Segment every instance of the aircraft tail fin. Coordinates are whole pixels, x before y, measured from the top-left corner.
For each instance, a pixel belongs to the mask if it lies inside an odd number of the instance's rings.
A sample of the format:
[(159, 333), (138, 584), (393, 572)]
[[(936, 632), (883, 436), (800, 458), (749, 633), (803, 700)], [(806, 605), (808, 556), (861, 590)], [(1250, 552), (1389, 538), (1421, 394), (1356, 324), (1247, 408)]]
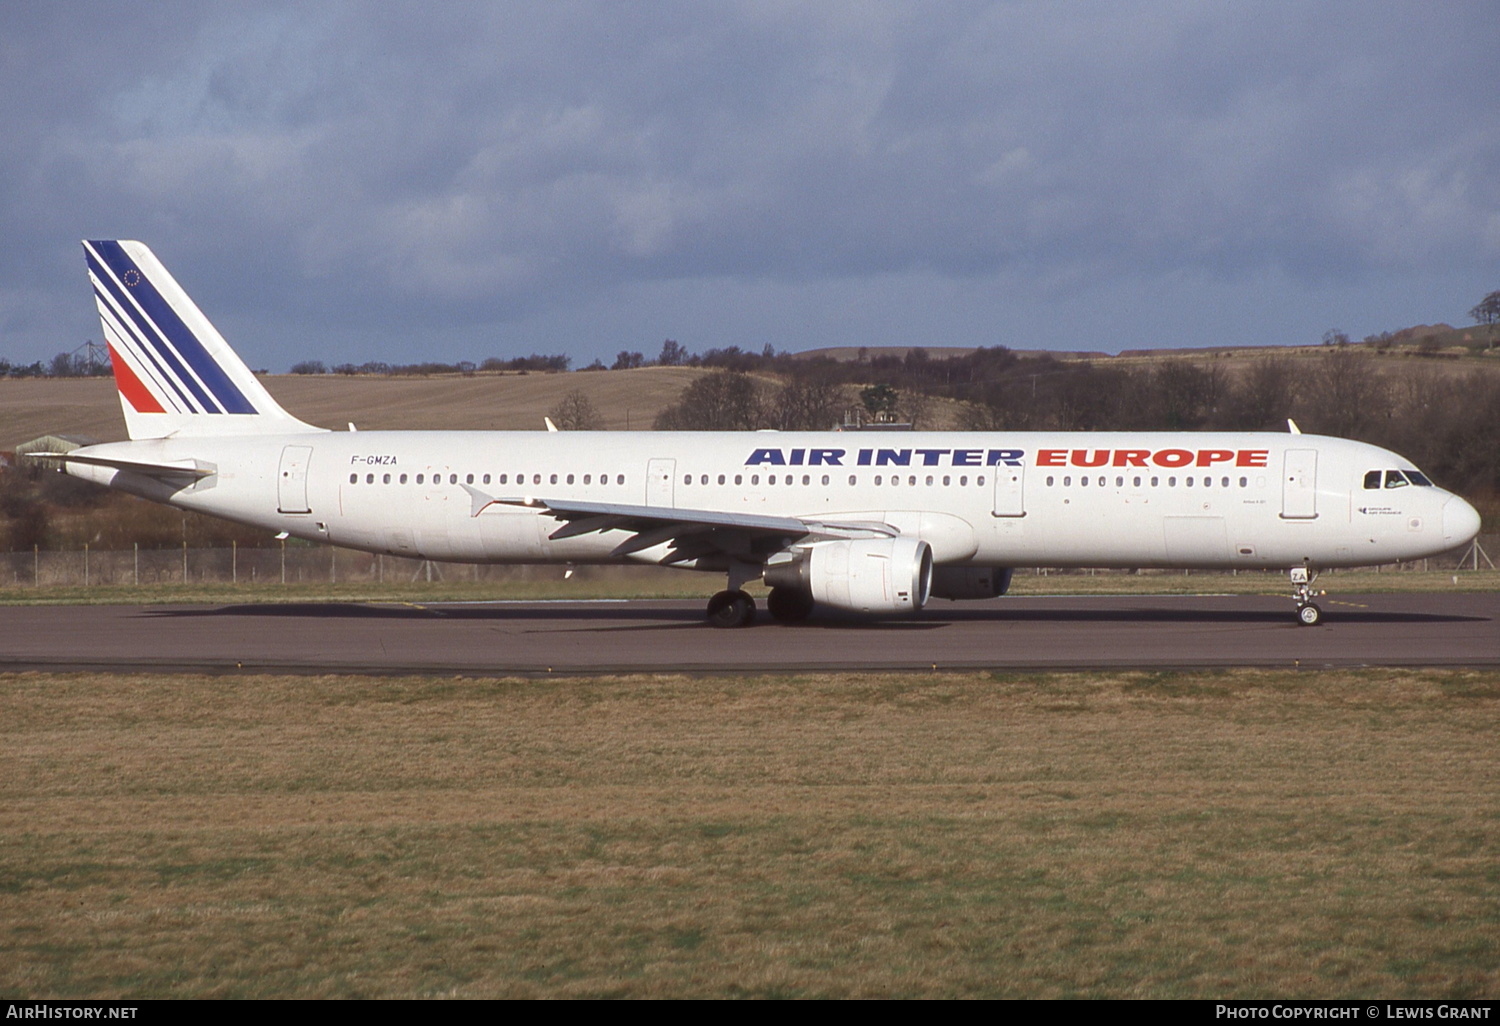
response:
[(324, 430), (298, 420), (280, 407), (147, 246), (135, 241), (99, 240), (82, 243), (130, 439), (216, 435), (289, 434)]

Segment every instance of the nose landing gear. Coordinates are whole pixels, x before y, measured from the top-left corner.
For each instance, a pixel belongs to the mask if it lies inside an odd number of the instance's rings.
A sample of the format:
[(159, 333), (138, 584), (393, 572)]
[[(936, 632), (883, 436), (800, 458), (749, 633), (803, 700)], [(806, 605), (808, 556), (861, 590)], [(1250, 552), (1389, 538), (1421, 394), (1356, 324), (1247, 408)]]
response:
[(1327, 592), (1314, 592), (1311, 588), (1318, 574), (1305, 566), (1292, 567), (1289, 572), (1295, 600), (1297, 604), (1297, 619), (1301, 626), (1317, 626), (1321, 621), (1323, 615), (1321, 609), (1313, 600), (1314, 595), (1323, 595)]

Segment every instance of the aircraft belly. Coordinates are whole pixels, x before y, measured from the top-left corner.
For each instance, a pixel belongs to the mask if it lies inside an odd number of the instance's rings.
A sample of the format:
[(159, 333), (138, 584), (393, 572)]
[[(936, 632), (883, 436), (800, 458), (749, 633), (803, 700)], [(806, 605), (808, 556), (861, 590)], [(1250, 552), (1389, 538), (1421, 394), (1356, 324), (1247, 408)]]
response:
[(469, 518), (471, 523), (477, 526), (476, 542), (479, 550), (474, 557), (495, 562), (521, 562), (542, 561), (544, 556), (543, 542), (547, 525), (556, 523), (530, 510), (515, 510), (492, 505), (476, 517)]

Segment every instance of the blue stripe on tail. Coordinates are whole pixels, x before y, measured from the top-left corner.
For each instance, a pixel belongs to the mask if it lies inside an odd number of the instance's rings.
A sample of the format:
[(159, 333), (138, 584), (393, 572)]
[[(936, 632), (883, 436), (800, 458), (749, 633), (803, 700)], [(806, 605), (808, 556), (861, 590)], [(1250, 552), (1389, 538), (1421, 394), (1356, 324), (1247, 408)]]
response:
[[(205, 413), (224, 412), (234, 414), (257, 414), (257, 410), (230, 379), (151, 281), (143, 274), (116, 241), (91, 241), (90, 245), (107, 265), (110, 273), (106, 275), (96, 268), (96, 276), (111, 292), (149, 345), (199, 399)], [(129, 300), (120, 294), (114, 282), (124, 282), (131, 271), (140, 279), (129, 286), (129, 294), (159, 329), (159, 333), (132, 308)], [(197, 376), (197, 380), (183, 368), (179, 355)], [(202, 382), (213, 395), (205, 394), (198, 381)]]

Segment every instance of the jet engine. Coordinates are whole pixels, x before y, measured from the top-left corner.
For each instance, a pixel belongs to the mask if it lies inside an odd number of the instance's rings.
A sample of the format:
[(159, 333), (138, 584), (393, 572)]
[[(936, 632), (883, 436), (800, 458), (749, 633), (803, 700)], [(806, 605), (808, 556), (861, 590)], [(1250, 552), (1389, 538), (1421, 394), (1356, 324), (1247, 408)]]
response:
[(974, 600), (994, 598), (1006, 594), (1012, 579), (1013, 569), (1008, 567), (939, 566), (934, 569), (931, 593), (933, 597), (954, 600)]
[(835, 608), (866, 613), (910, 612), (924, 606), (931, 591), (933, 572), (931, 548), (924, 540), (907, 537), (826, 541), (776, 554), (767, 562), (763, 576), (769, 586), (807, 594), (815, 601)]

